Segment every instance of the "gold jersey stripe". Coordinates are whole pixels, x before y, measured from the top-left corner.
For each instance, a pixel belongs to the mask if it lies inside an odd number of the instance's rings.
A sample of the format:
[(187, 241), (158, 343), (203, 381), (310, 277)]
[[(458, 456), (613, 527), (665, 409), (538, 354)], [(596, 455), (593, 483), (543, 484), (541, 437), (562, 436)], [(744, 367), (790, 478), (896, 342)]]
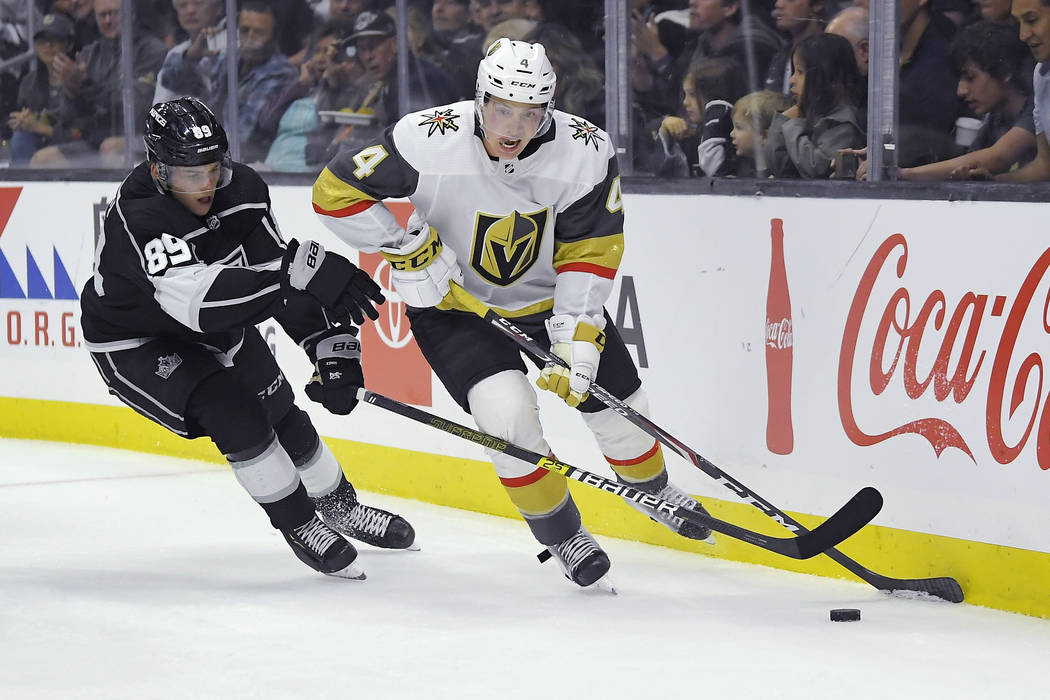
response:
[(531, 516), (540, 516), (548, 514), (555, 510), (565, 499), (568, 490), (567, 479), (564, 475), (553, 472), (545, 472), (537, 481), (521, 486), (512, 486), (505, 482), (508, 480), (501, 480), (512, 502), (521, 513)]
[(605, 457), (615, 472), (629, 481), (634, 483), (650, 480), (659, 475), (664, 469), (664, 462), (661, 445), (657, 442), (653, 448), (634, 460), (615, 460)]
[(597, 237), (577, 241), (560, 243), (556, 241), (553, 262), (554, 269), (558, 269), (566, 265), (582, 263), (608, 269), (615, 270), (619, 267), (624, 250), (624, 240), (622, 232), (613, 235)]
[(333, 173), (326, 167), (318, 177), (313, 186), (313, 203), (315, 210), (338, 216), (342, 212), (356, 208), (360, 208), (363, 203), (376, 202), (375, 198), (350, 185)]
[[(544, 312), (553, 308), (554, 304), (554, 299), (550, 298), (522, 308), (514, 310), (500, 308), (494, 306), (490, 308), (500, 315), (509, 318), (518, 318)], [(455, 310), (475, 313), (475, 309), (459, 303), (452, 294), (449, 294), (435, 307), (440, 310)]]

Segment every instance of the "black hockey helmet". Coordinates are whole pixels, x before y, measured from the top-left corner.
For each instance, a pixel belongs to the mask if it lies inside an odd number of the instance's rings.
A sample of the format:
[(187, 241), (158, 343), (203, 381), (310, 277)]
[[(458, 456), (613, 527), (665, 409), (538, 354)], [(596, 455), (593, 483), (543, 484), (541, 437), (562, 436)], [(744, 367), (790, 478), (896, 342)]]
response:
[(144, 132), (144, 142), (148, 160), (158, 165), (155, 176), (159, 185), (165, 189), (171, 189), (173, 168), (183, 168), (221, 163), (218, 187), (226, 186), (232, 177), (232, 165), (229, 153), (229, 145), (225, 129), (205, 103), (194, 97), (183, 97), (178, 99), (155, 104), (149, 111)]

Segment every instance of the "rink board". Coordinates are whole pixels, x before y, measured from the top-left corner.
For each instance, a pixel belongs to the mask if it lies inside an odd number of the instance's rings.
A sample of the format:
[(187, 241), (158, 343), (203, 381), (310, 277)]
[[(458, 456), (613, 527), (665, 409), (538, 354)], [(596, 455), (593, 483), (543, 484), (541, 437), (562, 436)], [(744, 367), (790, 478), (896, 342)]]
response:
[[(881, 489), (887, 504), (873, 525), (842, 546), (843, 551), (875, 571), (898, 577), (955, 576), (971, 603), (1050, 617), (1043, 584), (1050, 576), (1050, 540), (1044, 506), (1050, 460), (1050, 382), (1043, 381), (1042, 349), (1047, 346), (1050, 249), (1029, 222), (1039, 218), (1041, 204), (645, 196), (626, 195), (627, 252), (609, 305), (640, 365), (655, 421), (770, 501), (811, 526), (866, 484)], [(133, 414), (107, 395), (80, 343), (76, 294), (90, 275), (97, 218), (115, 183), (30, 183), (0, 188), (0, 364), (0, 435), (111, 445), (216, 461), (210, 442), (178, 440)], [(302, 400), (357, 484), (367, 489), (501, 515), (514, 515), (480, 449), (366, 405), (347, 417), (332, 416)], [(395, 295), (377, 324), (364, 334), (368, 386), (452, 419), (468, 422), (428, 370), (413, 342)], [(714, 548), (675, 538), (603, 493), (576, 488), (586, 522), (594, 531), (722, 557), (831, 576), (849, 575), (824, 557), (797, 563), (722, 537)], [(767, 341), (783, 347), (791, 339), (791, 452), (777, 455), (767, 447)], [(714, 514), (774, 535), (785, 531), (677, 457), (668, 457), (674, 481), (708, 501)], [(543, 396), (541, 406), (549, 441), (562, 460), (607, 473), (588, 433), (565, 406)], [(782, 219), (792, 321), (770, 337), (766, 321), (770, 263), (770, 221)], [(271, 196), (284, 234), (314, 238), (345, 251), (314, 218), (305, 187), (274, 187)], [(269, 323), (262, 328), (293, 386), (300, 389), (310, 371), (302, 352)], [(388, 287), (384, 264), (366, 255), (360, 262)]]

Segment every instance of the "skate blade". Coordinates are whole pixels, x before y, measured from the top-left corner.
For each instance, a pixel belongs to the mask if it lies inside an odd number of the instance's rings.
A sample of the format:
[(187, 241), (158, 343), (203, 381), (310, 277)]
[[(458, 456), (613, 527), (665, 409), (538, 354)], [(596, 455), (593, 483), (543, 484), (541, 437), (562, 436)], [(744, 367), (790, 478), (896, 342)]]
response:
[(412, 544), (405, 548), (404, 549), (408, 551), (420, 551), (420, 547), (418, 543), (414, 542)]
[(612, 581), (608, 575), (605, 575), (586, 588), (591, 588), (605, 592), (612, 595), (619, 595)]
[(353, 580), (365, 580), (367, 577), (363, 569), (354, 561), (342, 570), (327, 573), (326, 575)]

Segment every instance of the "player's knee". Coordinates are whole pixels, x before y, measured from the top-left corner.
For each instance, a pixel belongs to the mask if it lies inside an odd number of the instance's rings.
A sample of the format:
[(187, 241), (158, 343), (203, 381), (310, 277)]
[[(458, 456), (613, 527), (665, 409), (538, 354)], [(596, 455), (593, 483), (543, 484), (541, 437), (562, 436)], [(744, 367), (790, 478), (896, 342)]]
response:
[(510, 441), (528, 449), (546, 451), (543, 441), (536, 394), (526, 376), (517, 370), (509, 370), (495, 374), (480, 381), (469, 390), (467, 397), (474, 420), (482, 431)]
[(290, 408), (274, 427), (281, 444), (297, 466), (302, 465), (313, 456), (319, 446), (319, 437), (307, 413), (294, 404)]
[(263, 405), (254, 394), (226, 372), (217, 372), (206, 377), (191, 394), (187, 410), (187, 419), (195, 421), (212, 440), (223, 454), (237, 453), (266, 442), (273, 432)]

